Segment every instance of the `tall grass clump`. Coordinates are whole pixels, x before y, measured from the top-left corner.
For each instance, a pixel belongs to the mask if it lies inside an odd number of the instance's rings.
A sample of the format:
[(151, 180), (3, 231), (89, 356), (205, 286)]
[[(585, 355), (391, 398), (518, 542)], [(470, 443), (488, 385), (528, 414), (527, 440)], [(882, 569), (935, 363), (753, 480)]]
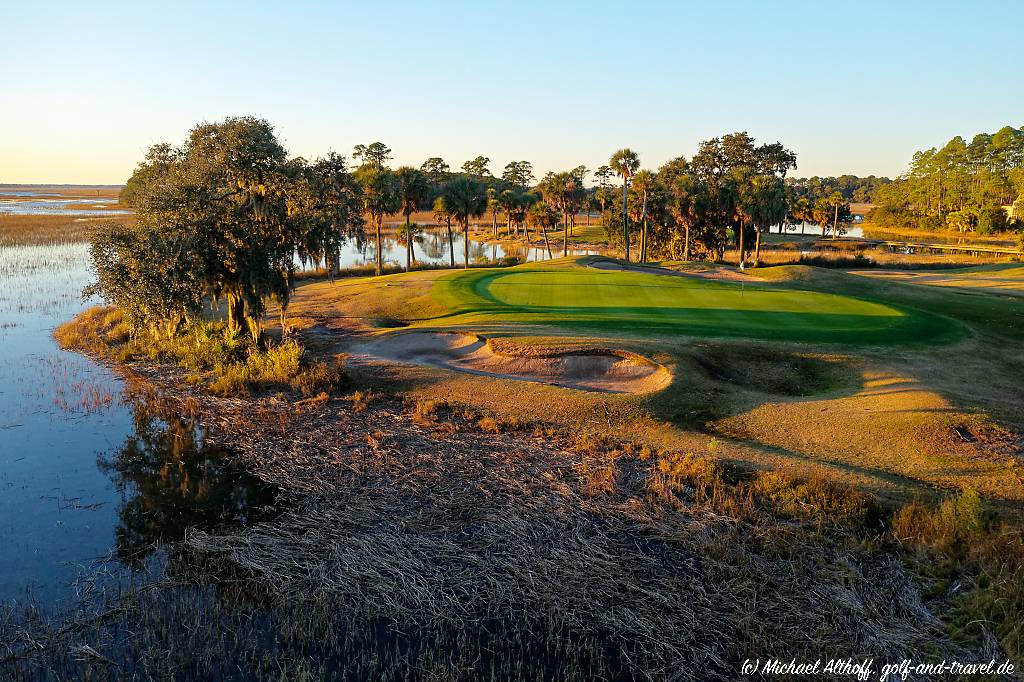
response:
[(954, 635), (972, 643), (982, 638), (986, 627), (994, 633), (1009, 656), (1019, 664), (1024, 662), (1024, 537), (1020, 528), (1004, 523), (994, 523), (988, 517), (982, 499), (976, 491), (967, 489), (932, 507), (917, 500), (897, 510), (892, 519), (892, 535), (914, 554), (918, 568), (934, 580), (936, 592), (950, 601), (949, 617)]
[(339, 361), (330, 364), (309, 358), (301, 344), (292, 338), (257, 346), (247, 335), (229, 330), (222, 322), (194, 321), (170, 336), (146, 329), (133, 331), (117, 308), (95, 307), (87, 310), (55, 330), (54, 337), (61, 346), (123, 363), (145, 361), (167, 365), (175, 365), (187, 371), (189, 380), (204, 384), (211, 392), (221, 395), (247, 395), (260, 392), (288, 392), (307, 397), (329, 391), (345, 382), (344, 372)]

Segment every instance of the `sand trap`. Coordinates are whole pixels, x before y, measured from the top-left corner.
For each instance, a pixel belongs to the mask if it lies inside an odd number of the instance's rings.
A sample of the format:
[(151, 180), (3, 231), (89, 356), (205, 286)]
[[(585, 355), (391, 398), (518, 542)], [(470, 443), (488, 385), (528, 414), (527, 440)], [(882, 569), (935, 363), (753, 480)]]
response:
[(601, 270), (622, 271), (630, 271), (663, 276), (681, 277), (743, 282), (759, 282), (759, 279), (726, 267), (714, 265), (691, 265), (687, 270), (675, 270), (658, 266), (635, 264), (626, 264), (609, 260), (600, 260), (589, 264), (588, 267)]
[(598, 350), (551, 352), (546, 355), (542, 349), (528, 349), (535, 354), (517, 355), (495, 351), (485, 338), (473, 334), (453, 332), (408, 332), (391, 334), (351, 349), (351, 359), (380, 359), (402, 363), (426, 365), (494, 377), (543, 383), (583, 390), (616, 393), (647, 393), (662, 389), (671, 382), (671, 374), (667, 369), (640, 356), (622, 351)]

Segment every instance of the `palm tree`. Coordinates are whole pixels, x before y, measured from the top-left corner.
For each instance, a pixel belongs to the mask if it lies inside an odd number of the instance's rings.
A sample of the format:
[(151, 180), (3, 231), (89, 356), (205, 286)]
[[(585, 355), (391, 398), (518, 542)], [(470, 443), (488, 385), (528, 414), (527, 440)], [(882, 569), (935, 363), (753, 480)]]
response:
[[(511, 236), (511, 231), (513, 217), (512, 212), (515, 209), (517, 201), (517, 196), (516, 192), (510, 189), (505, 189), (498, 195), (497, 200), (501, 209), (506, 214), (506, 235)], [(518, 224), (517, 226), (517, 237), (518, 235)]]
[(408, 166), (402, 166), (394, 172), (397, 182), (401, 211), (405, 218), (405, 232), (407, 247), (406, 272), (410, 271), (413, 258), (413, 231), (410, 224), (410, 217), (421, 205), (425, 201), (430, 189), (428, 179), (422, 171)]
[(563, 256), (567, 255), (569, 227), (569, 220), (568, 216), (570, 203), (571, 184), (573, 180), (570, 173), (563, 172), (561, 173), (549, 173), (540, 184), (539, 188), (546, 206), (560, 213), (564, 224), (563, 247)]
[(529, 210), (526, 217), (527, 223), (533, 225), (543, 232), (545, 246), (548, 253), (549, 259), (553, 257), (547, 235), (548, 229), (557, 225), (559, 218), (559, 210), (544, 201), (540, 201), (533, 205)]
[(447, 211), (456, 222), (462, 226), (464, 239), (464, 266), (467, 270), (469, 266), (469, 247), (470, 243), (468, 229), (470, 219), (484, 215), (487, 205), (487, 198), (485, 188), (483, 184), (469, 177), (461, 176), (452, 180), (444, 189), (444, 201)]
[[(399, 209), (399, 197), (395, 175), (389, 168), (374, 163), (366, 162), (353, 175), (362, 187), (362, 197), (364, 211), (375, 227), (376, 233), (376, 248), (375, 271), (378, 276), (383, 274), (383, 255), (382, 222), (385, 215), (393, 213)], [(380, 143), (374, 143), (371, 148)]]
[(447, 209), (444, 197), (443, 195), (436, 198), (433, 205), (433, 219), (438, 224), (445, 223), (447, 228), (447, 238), (449, 246), (450, 258), (450, 267), (455, 268), (454, 250), (453, 239), (451, 227), (452, 216)]
[(639, 169), (639, 162), (637, 154), (630, 149), (625, 148), (617, 151), (611, 156), (609, 166), (623, 179), (623, 209), (625, 252), (625, 261), (630, 261), (629, 223), (628, 214), (628, 191), (629, 179)]
[(641, 215), (642, 230), (641, 237), (641, 245), (640, 262), (646, 262), (647, 258), (647, 241), (648, 229), (647, 210), (649, 193), (653, 190), (655, 181), (655, 175), (648, 170), (643, 170), (636, 173), (633, 182), (634, 191), (641, 197), (642, 206)]
[(754, 176), (752, 180), (752, 192), (754, 200), (754, 207), (752, 217), (756, 232), (755, 253), (755, 263), (759, 263), (761, 236), (762, 231), (774, 224), (780, 223), (786, 219), (787, 207), (785, 185), (782, 179), (772, 174)]
[(502, 210), (502, 206), (499, 199), (499, 195), (496, 188), (487, 188), (486, 192), (487, 198), (487, 206), (492, 218), (492, 236), (496, 239), (498, 234), (497, 227), (497, 216)]
[(690, 261), (691, 239), (691, 232), (704, 211), (704, 198), (703, 189), (699, 181), (694, 175), (684, 174), (678, 177), (672, 187), (672, 194), (671, 211), (677, 223), (684, 227), (684, 240), (683, 261)]

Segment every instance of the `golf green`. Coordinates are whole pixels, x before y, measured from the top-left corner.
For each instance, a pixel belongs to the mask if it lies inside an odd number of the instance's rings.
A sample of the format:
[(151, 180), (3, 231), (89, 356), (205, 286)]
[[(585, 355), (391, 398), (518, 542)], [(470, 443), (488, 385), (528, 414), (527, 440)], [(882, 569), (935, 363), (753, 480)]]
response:
[(764, 285), (591, 268), (570, 259), (499, 270), (472, 270), (439, 278), (433, 295), (451, 312), (442, 319), (446, 325), (464, 325), (509, 323), (563, 326), (618, 333), (736, 337), (859, 344), (923, 343), (947, 340), (959, 332), (959, 324), (921, 311), (834, 294)]

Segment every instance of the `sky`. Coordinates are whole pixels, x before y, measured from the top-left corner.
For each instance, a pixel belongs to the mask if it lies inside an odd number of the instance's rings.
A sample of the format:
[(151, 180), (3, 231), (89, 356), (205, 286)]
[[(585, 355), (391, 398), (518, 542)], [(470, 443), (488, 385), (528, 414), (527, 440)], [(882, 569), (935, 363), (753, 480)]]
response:
[(594, 170), (621, 146), (636, 149), (645, 167), (654, 168), (672, 157), (692, 155), (702, 140), (744, 129), (760, 142), (780, 141), (798, 155), (798, 176), (852, 174), (894, 176), (904, 171), (914, 151), (944, 144), (950, 137), (1024, 125), (1024, 70), (1020, 69), (1024, 2), (785, 2), (570, 2), (273, 2), (62, 3), (3, 0), (0, 15), (0, 183), (123, 183), (152, 143), (183, 141), (192, 125), (239, 114), (269, 119), (290, 153), (310, 158), (380, 140), (393, 149), (393, 165), (419, 165), (428, 157), (441, 156), (455, 168), (476, 155), (488, 156), (497, 175), (509, 160), (531, 160), (537, 175), (583, 164)]

